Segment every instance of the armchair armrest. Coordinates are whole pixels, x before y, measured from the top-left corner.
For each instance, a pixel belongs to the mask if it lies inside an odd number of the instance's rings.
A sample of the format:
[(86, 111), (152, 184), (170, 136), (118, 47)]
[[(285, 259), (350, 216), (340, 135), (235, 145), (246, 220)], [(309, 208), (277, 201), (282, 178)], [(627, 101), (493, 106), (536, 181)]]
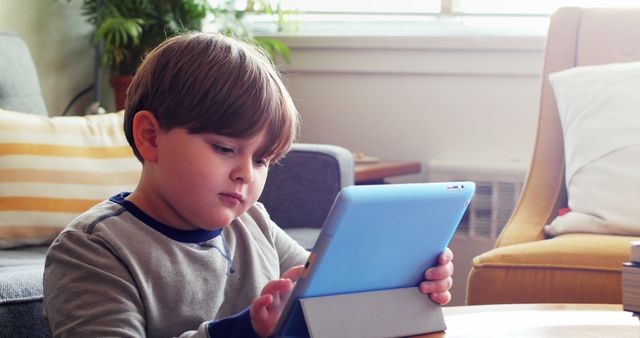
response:
[(558, 114), (542, 112), (538, 132), (536, 146), (531, 164), (521, 196), (512, 215), (500, 234), (495, 246), (500, 247), (514, 244), (530, 242), (544, 239), (543, 227), (551, 221), (557, 214), (559, 208), (566, 206), (566, 194), (564, 178), (564, 158), (563, 147), (558, 147), (557, 144), (563, 144), (562, 133), (559, 127)]
[(517, 205), (510, 219), (505, 226), (496, 243), (496, 247), (540, 240), (544, 238), (543, 227), (547, 224), (557, 215), (558, 209), (567, 206), (567, 200), (564, 177), (565, 170), (564, 146), (563, 135), (554, 92), (548, 80), (548, 74), (575, 66), (576, 59), (574, 50), (577, 45), (579, 22), (583, 11), (578, 8), (563, 8), (553, 15), (546, 44), (545, 62), (542, 77), (542, 93), (538, 126), (533, 156), (523, 190)]

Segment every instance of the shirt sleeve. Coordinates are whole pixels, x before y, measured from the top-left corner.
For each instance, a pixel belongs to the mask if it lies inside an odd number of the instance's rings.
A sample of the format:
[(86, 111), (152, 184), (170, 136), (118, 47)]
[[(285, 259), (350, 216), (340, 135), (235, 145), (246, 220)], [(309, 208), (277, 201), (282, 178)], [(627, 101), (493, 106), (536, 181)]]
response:
[(306, 250), (292, 238), (282, 229), (273, 222), (271, 222), (273, 230), (275, 246), (279, 257), (280, 269), (281, 272), (285, 272), (292, 267), (299, 265), (304, 265), (310, 253)]
[(142, 305), (135, 286), (124, 265), (104, 246), (99, 241), (91, 240), (85, 234), (75, 231), (68, 231), (59, 236), (51, 246), (46, 258), (43, 284), (45, 315), (53, 337), (96, 336), (145, 337), (145, 323)]
[(251, 322), (250, 313), (250, 309), (248, 308), (236, 315), (228, 317), (215, 321), (208, 322), (207, 326), (207, 330), (210, 338), (216, 338), (220, 337), (229, 338), (259, 338), (259, 337), (254, 330)]
[(292, 267), (299, 265), (304, 265), (308, 257), (309, 252), (303, 248), (300, 244), (291, 237), (271, 219), (264, 205), (258, 202), (248, 212), (250, 216), (268, 239), (277, 252), (279, 267), (282, 274)]
[[(50, 248), (46, 258), (43, 284), (45, 320), (53, 337), (146, 337), (146, 328), (144, 306), (134, 282), (126, 267), (109, 248), (109, 245), (97, 236), (90, 236), (78, 231), (68, 231), (59, 236)], [(206, 321), (191, 331), (180, 334), (181, 337), (208, 337)]]

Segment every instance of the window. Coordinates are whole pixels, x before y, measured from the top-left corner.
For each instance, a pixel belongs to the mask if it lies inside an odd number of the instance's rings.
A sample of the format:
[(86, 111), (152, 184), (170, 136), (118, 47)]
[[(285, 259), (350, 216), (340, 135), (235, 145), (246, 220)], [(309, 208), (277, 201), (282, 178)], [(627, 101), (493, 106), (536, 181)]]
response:
[(454, 12), (462, 14), (471, 14), (486, 15), (490, 14), (507, 15), (548, 15), (552, 13), (560, 7), (574, 6), (583, 7), (635, 7), (640, 6), (640, 1), (636, 0), (609, 0), (605, 1), (601, 0), (537, 0), (535, 1), (523, 0), (449, 0), (458, 4), (454, 7)]
[(391, 1), (387, 0), (285, 0), (281, 2), (284, 8), (294, 9), (304, 13), (315, 14), (403, 14), (412, 13), (435, 14), (440, 12), (440, 0), (395, 0)]
[(600, 6), (613, 7), (635, 7), (640, 6), (640, 0), (396, 0), (392, 1), (374, 0), (285, 0), (281, 2), (284, 8), (300, 10), (300, 12), (312, 14), (337, 14), (341, 13), (350, 14), (448, 14), (455, 15), (460, 14), (471, 15), (548, 15), (560, 7), (569, 6), (594, 7)]
[[(594, 7), (600, 6), (613, 7), (640, 7), (640, 0), (392, 0), (267, 0), (273, 3), (280, 3), (282, 8), (295, 11), (296, 15), (291, 16), (296, 35), (335, 36), (347, 35), (356, 36), (362, 35), (385, 36), (457, 35), (542, 36), (546, 33), (549, 15), (560, 7), (569, 6)], [(263, 16), (251, 20), (254, 31), (258, 34), (272, 34), (277, 32), (271, 22)]]

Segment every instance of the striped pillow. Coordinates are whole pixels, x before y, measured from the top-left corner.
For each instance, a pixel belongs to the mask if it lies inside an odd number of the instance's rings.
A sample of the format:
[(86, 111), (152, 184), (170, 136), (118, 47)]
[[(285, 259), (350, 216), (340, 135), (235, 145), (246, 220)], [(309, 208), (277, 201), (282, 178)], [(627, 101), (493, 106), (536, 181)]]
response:
[(8, 111), (0, 109), (0, 248), (5, 248), (48, 243), (76, 216), (102, 200), (122, 191), (131, 191), (136, 185), (140, 176), (142, 166), (134, 156), (122, 131), (123, 113), (118, 113), (81, 117), (47, 117)]

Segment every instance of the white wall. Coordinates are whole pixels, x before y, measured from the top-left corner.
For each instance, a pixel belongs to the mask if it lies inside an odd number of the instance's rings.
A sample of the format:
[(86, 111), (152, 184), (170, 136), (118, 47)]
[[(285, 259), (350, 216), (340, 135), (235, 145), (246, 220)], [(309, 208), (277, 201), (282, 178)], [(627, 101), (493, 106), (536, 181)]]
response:
[[(543, 38), (456, 37), (368, 38), (341, 37), (332, 39), (307, 37), (286, 39), (293, 48), (292, 62), (285, 67), (289, 87), (303, 119), (301, 141), (339, 144), (350, 149), (386, 159), (419, 160), (425, 169), (429, 159), (467, 159), (511, 161), (529, 161), (537, 122), (540, 80), (544, 42)], [(414, 181), (425, 181), (428, 175), (423, 169), (423, 174), (403, 179)]]

